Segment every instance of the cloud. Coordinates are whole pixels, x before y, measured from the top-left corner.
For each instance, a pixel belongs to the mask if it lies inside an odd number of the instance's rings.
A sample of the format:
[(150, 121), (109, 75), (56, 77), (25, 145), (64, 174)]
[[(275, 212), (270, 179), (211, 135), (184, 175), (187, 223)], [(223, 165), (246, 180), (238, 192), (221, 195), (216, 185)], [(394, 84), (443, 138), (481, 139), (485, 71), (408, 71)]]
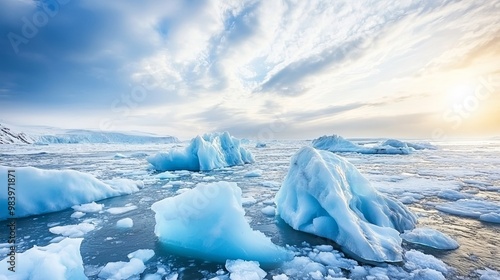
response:
[[(182, 123), (191, 128), (187, 132), (230, 129), (247, 136), (269, 130), (269, 124), (278, 118), (287, 124), (288, 130), (281, 132), (284, 136), (302, 135), (304, 131), (328, 130), (328, 123), (351, 124), (353, 128), (341, 127), (354, 133), (357, 127), (360, 131), (375, 133), (372, 127), (382, 124), (380, 131), (393, 126), (395, 132), (405, 134), (400, 126), (380, 117), (381, 113), (411, 121), (411, 116), (425, 116), (445, 109), (442, 100), (447, 88), (466, 78), (472, 78), (497, 71), (500, 5), (493, 1), (380, 1), (262, 1), (256, 0), (172, 1), (148, 0), (144, 1), (69, 1), (56, 7), (56, 0), (30, 1), (6, 0), (0, 13), (0, 34), (14, 33), (26, 39), (14, 47), (6, 36), (0, 42), (0, 95), (2, 112), (7, 112), (7, 106), (32, 111), (32, 120), (45, 113), (60, 114), (60, 119), (84, 122), (85, 114), (92, 113), (96, 119), (112, 118), (123, 131), (130, 125), (139, 130), (141, 126), (169, 134), (184, 134)], [(27, 26), (44, 20), (44, 14), (48, 22), (38, 25), (34, 36), (25, 36)], [(424, 125), (415, 117), (419, 124), (411, 131), (418, 135), (435, 124)]]

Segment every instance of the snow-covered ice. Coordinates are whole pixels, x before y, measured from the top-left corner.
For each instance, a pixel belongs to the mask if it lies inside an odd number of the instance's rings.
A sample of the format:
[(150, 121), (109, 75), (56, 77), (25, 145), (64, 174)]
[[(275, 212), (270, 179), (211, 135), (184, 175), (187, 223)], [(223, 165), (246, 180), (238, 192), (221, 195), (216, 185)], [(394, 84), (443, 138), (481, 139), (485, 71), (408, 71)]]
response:
[(202, 171), (207, 171), (219, 168), (237, 165), (241, 165), (254, 162), (252, 154), (240, 145), (240, 140), (232, 136), (227, 132), (219, 133), (205, 134), (202, 136), (198, 136), (191, 140), (190, 144), (184, 148), (175, 148), (166, 153), (160, 153), (147, 159), (153, 165), (156, 170), (163, 171), (181, 170)]
[(258, 262), (254, 261), (247, 261), (237, 259), (239, 260), (226, 260), (225, 268), (230, 272), (230, 280), (262, 280), (268, 274), (263, 270), (261, 269)]
[(57, 226), (49, 228), (49, 230), (51, 233), (60, 235), (71, 238), (82, 237), (87, 233), (94, 230), (95, 229), (95, 225), (90, 223), (83, 222), (83, 223), (72, 225)]
[(402, 260), (402, 253), (400, 232), (414, 228), (416, 223), (416, 216), (407, 209), (403, 204), (376, 191), (367, 179), (363, 177), (353, 165), (333, 153), (322, 151), (309, 147), (304, 147), (293, 156), (290, 164), (290, 168), (280, 189), (276, 195), (277, 212), (283, 220), (295, 229), (331, 239), (340, 245), (347, 252), (365, 260), (380, 262), (397, 262)]
[(52, 243), (43, 247), (36, 246), (22, 253), (18, 253), (16, 256), (17, 259), (15, 272), (8, 270), (10, 266), (8, 257), (0, 261), (0, 279), (2, 279), (2, 273), (8, 280), (43, 279), (60, 280), (75, 279), (73, 280), (87, 279), (84, 273), (83, 261), (80, 252), (80, 246), (83, 238), (66, 238), (57, 243)]
[(98, 212), (102, 210), (104, 205), (102, 204), (98, 204), (94, 202), (92, 202), (90, 203), (72, 206), (72, 208), (76, 211), (87, 213), (91, 213)]
[(147, 249), (140, 249), (128, 254), (129, 261), (127, 262), (122, 261), (114, 262), (110, 262), (105, 265), (99, 273), (98, 276), (101, 278), (113, 280), (127, 279), (131, 279), (133, 277), (140, 278), (138, 277), (146, 268), (145, 263), (152, 258), (155, 254), (153, 250)]
[(195, 256), (204, 259), (216, 261), (224, 261), (228, 259), (238, 259), (258, 261), (262, 264), (276, 264), (286, 260), (290, 257), (290, 253), (284, 249), (272, 243), (270, 239), (260, 232), (252, 229), (244, 217), (245, 213), (242, 207), (241, 190), (235, 183), (222, 182), (204, 184), (200, 183), (194, 188), (174, 197), (166, 198), (153, 204), (151, 208), (156, 214), (155, 234), (159, 237), (159, 240), (171, 250), (184, 255)]
[(434, 248), (438, 249), (447, 250), (457, 249), (459, 246), (458, 242), (449, 236), (437, 230), (429, 228), (416, 228), (410, 231), (405, 231), (401, 236), (404, 240), (411, 243), (423, 245)]
[[(33, 167), (15, 167), (16, 176), (21, 179), (16, 182), (16, 217), (22, 217), (58, 211), (77, 205), (112, 197), (132, 193), (138, 191), (141, 185), (134, 181), (125, 179), (103, 182), (88, 174), (73, 170), (45, 170)], [(7, 183), (7, 170), (12, 169), (4, 166), (0, 166), (0, 180)], [(7, 210), (7, 192), (0, 192), (0, 206)], [(9, 218), (7, 211), (0, 211), (0, 221)]]

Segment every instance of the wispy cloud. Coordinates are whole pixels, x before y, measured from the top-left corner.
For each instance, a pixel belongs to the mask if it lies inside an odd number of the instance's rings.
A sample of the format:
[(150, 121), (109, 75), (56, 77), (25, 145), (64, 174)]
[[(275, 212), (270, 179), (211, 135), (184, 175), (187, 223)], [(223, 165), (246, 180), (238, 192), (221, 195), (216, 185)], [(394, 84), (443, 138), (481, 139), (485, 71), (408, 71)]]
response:
[[(317, 134), (330, 129), (328, 123), (341, 122), (352, 125), (351, 133), (363, 127), (364, 121), (371, 120), (374, 125), (381, 114), (420, 123), (420, 116), (440, 114), (446, 107), (442, 97), (447, 89), (462, 80), (487, 75), (498, 75), (500, 20), (500, 2), (483, 0), (473, 1), (336, 1), (264, 1), (254, 0), (180, 1), (69, 1), (57, 9), (45, 10), (53, 0), (35, 1), (6, 0), (0, 13), (0, 34), (14, 33), (26, 39), (15, 47), (5, 34), (0, 44), (0, 88), (9, 90), (10, 95), (2, 95), (2, 106), (15, 104), (17, 108), (30, 108), (34, 119), (45, 112), (65, 114), (61, 120), (74, 119), (88, 111), (97, 117), (88, 125), (98, 127), (99, 119), (113, 118), (118, 129), (123, 130), (130, 126), (186, 137), (192, 136), (193, 130), (185, 127), (195, 127), (196, 132), (217, 129), (237, 130), (246, 135), (255, 133), (275, 120), (277, 115), (288, 123), (286, 134), (302, 137), (306, 131)], [(415, 126), (414, 134), (424, 134), (433, 130), (434, 123)], [(138, 87), (146, 88), (143, 96), (127, 106), (127, 101)], [(28, 39), (23, 32), (31, 23), (38, 30)], [(47, 16), (46, 24), (34, 24), (44, 12)], [(6, 107), (1, 112), (16, 113)], [(76, 113), (68, 118), (67, 111)]]

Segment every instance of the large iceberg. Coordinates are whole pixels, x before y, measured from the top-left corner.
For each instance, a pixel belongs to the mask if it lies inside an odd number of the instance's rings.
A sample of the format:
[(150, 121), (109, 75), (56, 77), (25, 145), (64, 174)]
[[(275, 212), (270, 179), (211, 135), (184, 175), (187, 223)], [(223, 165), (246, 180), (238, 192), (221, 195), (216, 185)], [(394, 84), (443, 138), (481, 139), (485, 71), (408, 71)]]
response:
[[(43, 247), (36, 246), (22, 253), (16, 255), (17, 262), (10, 263), (10, 257), (8, 256), (0, 262), (0, 279), (18, 280), (31, 279), (44, 279), (61, 280), (70, 279), (74, 280), (87, 279), (84, 273), (83, 261), (80, 252), (80, 246), (83, 238), (67, 238), (57, 243), (53, 243)], [(15, 272), (8, 269), (15, 266)]]
[(356, 256), (367, 261), (382, 262), (395, 262), (402, 261), (401, 239), (398, 233), (414, 228), (417, 221), (417, 217), (401, 203), (380, 193), (373, 188), (368, 180), (360, 174), (354, 166), (342, 158), (330, 152), (322, 151), (309, 147), (303, 147), (292, 158), (290, 168), (282, 185), (276, 196), (277, 211), (281, 218), (295, 229), (331, 239), (340, 245), (346, 253)]
[(290, 259), (290, 254), (287, 250), (272, 243), (270, 239), (261, 232), (253, 230), (244, 217), (245, 213), (242, 207), (241, 190), (235, 183), (224, 182), (206, 184), (200, 183), (194, 188), (174, 197), (166, 198), (153, 204), (151, 208), (155, 213), (155, 233), (159, 238), (160, 242), (170, 250), (182, 255), (213, 261), (224, 262), (229, 259), (239, 259), (258, 262), (263, 265), (274, 265)]
[(227, 132), (219, 133), (205, 134), (202, 136), (198, 136), (191, 140), (190, 144), (183, 149), (175, 148), (165, 153), (160, 153), (147, 159), (153, 165), (156, 170), (163, 171), (181, 170), (200, 171), (207, 171), (219, 168), (244, 164), (254, 162), (252, 154), (240, 145), (240, 140), (232, 136)]
[[(16, 202), (15, 209), (12, 214), (8, 211), (0, 211), (0, 220), (4, 220), (8, 218), (16, 218), (58, 211), (69, 208), (75, 205), (100, 200), (111, 197), (132, 193), (138, 191), (142, 183), (130, 180), (124, 179), (103, 182), (88, 174), (73, 170), (45, 170), (33, 167), (21, 167), (11, 168), (0, 165), (0, 182), (7, 182), (8, 174), (15, 174), (16, 179), (13, 188), (15, 195)], [(0, 206), (3, 209), (8, 209), (8, 203), (9, 199), (7, 190), (0, 192)], [(7, 172), (10, 170), (14, 170), (14, 172)]]
[(312, 141), (313, 147), (318, 149), (341, 153), (346, 152), (353, 152), (365, 154), (410, 154), (416, 150), (429, 149), (435, 149), (435, 147), (430, 144), (424, 143), (415, 143), (405, 142), (394, 139), (388, 139), (382, 142), (377, 143), (373, 145), (362, 145), (354, 143), (338, 135), (334, 135), (330, 136), (323, 136)]

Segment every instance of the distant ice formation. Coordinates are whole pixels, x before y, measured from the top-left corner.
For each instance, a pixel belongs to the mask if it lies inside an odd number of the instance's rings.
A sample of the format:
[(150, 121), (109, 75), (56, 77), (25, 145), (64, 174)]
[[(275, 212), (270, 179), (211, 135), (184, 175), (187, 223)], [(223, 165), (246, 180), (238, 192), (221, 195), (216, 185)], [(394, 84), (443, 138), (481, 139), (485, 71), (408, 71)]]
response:
[(295, 229), (331, 239), (341, 246), (345, 252), (365, 260), (377, 262), (397, 262), (402, 261), (401, 239), (399, 233), (414, 228), (417, 220), (416, 216), (411, 212), (400, 202), (384, 195), (375, 190), (367, 179), (361, 175), (354, 166), (342, 158), (330, 152), (322, 151), (309, 147), (303, 147), (292, 158), (289, 170), (282, 185), (275, 198), (278, 213), (285, 222)]
[(182, 255), (199, 258), (207, 260), (224, 262), (228, 259), (239, 259), (251, 261), (257, 261), (261, 264), (277, 264), (290, 259), (290, 252), (272, 243), (270, 239), (261, 232), (252, 229), (245, 218), (245, 213), (242, 207), (241, 190), (235, 183), (223, 182), (199, 184), (193, 189), (188, 190), (177, 196), (166, 198), (153, 204), (151, 208), (156, 214), (155, 233), (163, 244), (170, 250)]
[[(0, 211), (0, 220), (4, 220), (10, 218), (16, 218), (59, 211), (73, 206), (131, 193), (138, 191), (142, 186), (142, 182), (138, 182), (126, 179), (122, 179), (103, 182), (88, 174), (73, 170), (45, 170), (33, 167), (15, 167), (15, 174), (18, 179), (15, 184), (16, 199), (16, 208), (14, 212), (15, 216), (11, 216), (8, 211)], [(0, 192), (0, 207), (7, 210), (8, 196), (7, 190)], [(0, 166), (0, 181), (7, 182), (8, 171), (12, 168)]]
[(362, 145), (354, 143), (338, 135), (334, 135), (330, 136), (322, 136), (312, 141), (313, 147), (323, 150), (327, 150), (333, 152), (353, 152), (365, 154), (409, 154), (416, 150), (429, 149), (435, 149), (435, 147), (427, 143), (410, 143), (394, 139), (390, 139), (374, 145)]
[(252, 154), (240, 145), (240, 140), (232, 136), (227, 132), (221, 133), (213, 133), (195, 137), (186, 148), (175, 148), (165, 153), (159, 153), (154, 156), (148, 158), (148, 160), (154, 167), (158, 171), (186, 170), (195, 171), (207, 171), (219, 168), (245, 164), (254, 162)]

